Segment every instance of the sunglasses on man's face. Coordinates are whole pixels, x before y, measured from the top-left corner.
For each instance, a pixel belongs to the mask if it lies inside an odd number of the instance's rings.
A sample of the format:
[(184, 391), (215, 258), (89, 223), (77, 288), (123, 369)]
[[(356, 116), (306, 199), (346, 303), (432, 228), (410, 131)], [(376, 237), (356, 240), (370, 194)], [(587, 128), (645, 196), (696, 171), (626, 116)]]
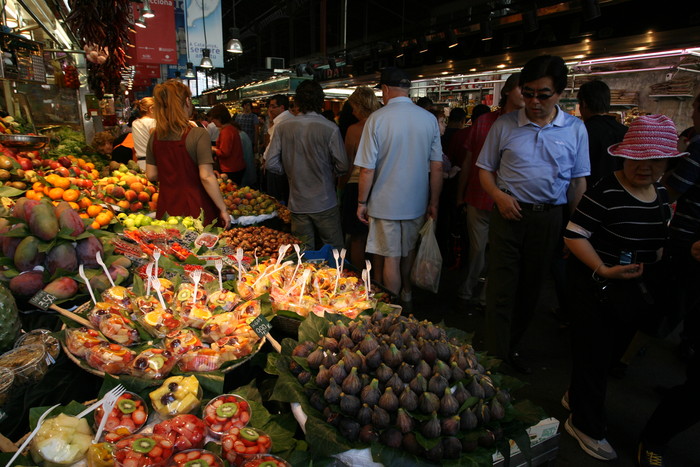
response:
[(521, 92), (522, 96), (527, 99), (537, 98), (538, 100), (543, 101), (549, 99), (555, 95), (553, 93), (549, 94), (537, 93), (532, 90), (528, 90), (524, 89)]

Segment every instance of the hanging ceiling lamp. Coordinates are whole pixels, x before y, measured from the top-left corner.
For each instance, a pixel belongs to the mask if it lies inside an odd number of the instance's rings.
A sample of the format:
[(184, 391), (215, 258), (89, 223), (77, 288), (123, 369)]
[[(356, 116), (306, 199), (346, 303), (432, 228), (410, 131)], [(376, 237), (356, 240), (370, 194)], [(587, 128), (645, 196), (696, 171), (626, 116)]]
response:
[(151, 18), (155, 17), (155, 13), (153, 11), (150, 6), (150, 1), (148, 0), (143, 0), (143, 6), (141, 10), (141, 13), (144, 18)]
[(192, 62), (187, 62), (186, 67), (186, 69), (185, 78), (189, 78), (189, 79), (197, 77), (195, 76), (193, 64)]
[(229, 29), (229, 34), (230, 38), (226, 45), (226, 51), (231, 53), (238, 54), (242, 54), (243, 52), (242, 44), (239, 39), (240, 35), (240, 30), (234, 27)]
[(143, 15), (143, 11), (141, 9), (139, 17), (135, 22), (135, 26), (142, 28), (146, 28), (147, 27), (145, 19)]
[(202, 58), (199, 64), (200, 68), (204, 68), (209, 69), (214, 67), (213, 63), (210, 57), (211, 52), (208, 46), (206, 32), (206, 22), (204, 12), (204, 1), (202, 0), (201, 4), (202, 8), (203, 33), (204, 35), (204, 47), (202, 50)]

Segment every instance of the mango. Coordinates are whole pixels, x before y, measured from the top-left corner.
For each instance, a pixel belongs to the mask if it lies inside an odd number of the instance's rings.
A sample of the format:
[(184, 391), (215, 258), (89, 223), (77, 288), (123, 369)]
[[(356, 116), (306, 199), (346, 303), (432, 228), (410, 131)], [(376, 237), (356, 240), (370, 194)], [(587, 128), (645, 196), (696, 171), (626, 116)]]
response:
[(61, 243), (50, 250), (47, 256), (46, 264), (49, 272), (52, 276), (58, 269), (62, 269), (66, 271), (73, 272), (77, 271), (78, 267), (78, 257), (75, 248), (69, 243)]
[(75, 295), (78, 291), (78, 283), (74, 279), (67, 277), (62, 277), (54, 280), (44, 287), (44, 291), (53, 295), (60, 299), (66, 299)]
[(73, 210), (73, 209), (68, 202), (64, 201), (60, 201), (54, 208), (55, 216), (58, 218), (60, 218), (61, 213), (67, 210)]
[(70, 235), (75, 237), (81, 234), (85, 231), (85, 226), (82, 218), (80, 218), (79, 214), (69, 206), (69, 208), (62, 211), (59, 216), (59, 225), (60, 229), (68, 229), (71, 231)]
[(14, 295), (24, 297), (31, 297), (44, 287), (43, 274), (41, 271), (30, 271), (21, 274), (11, 279), (9, 283), (9, 288)]
[(50, 241), (55, 238), (59, 231), (59, 223), (56, 217), (52, 206), (47, 203), (39, 203), (31, 209), (31, 213), (29, 216), (29, 226), (32, 233), (39, 238), (46, 241)]
[(110, 275), (115, 282), (116, 283), (120, 283), (129, 278), (129, 271), (124, 267), (116, 264), (112, 264), (108, 269)]
[(78, 261), (87, 268), (98, 268), (100, 267), (96, 260), (96, 254), (99, 252), (103, 258), (104, 256), (104, 249), (102, 243), (93, 235), (79, 241), (78, 241), (76, 249), (78, 257)]
[(107, 289), (111, 287), (111, 284), (108, 279), (104, 273), (92, 277), (89, 281), (92, 289), (96, 296), (98, 296)]
[(46, 256), (45, 253), (40, 253), (38, 250), (40, 243), (39, 239), (33, 236), (27, 236), (21, 240), (16, 249), (14, 255), (14, 261), (15, 265), (20, 272), (28, 271), (43, 263)]
[(27, 213), (26, 206), (34, 206), (40, 202), (36, 200), (31, 200), (28, 198), (19, 198), (16, 202), (13, 208), (12, 212), (12, 216), (21, 220), (26, 221), (28, 220), (26, 213)]
[(0, 218), (0, 233), (4, 233), (8, 231), (11, 227), (11, 225), (8, 219), (6, 218)]
[[(2, 236), (2, 252), (5, 257), (10, 258), (14, 258), (15, 252), (17, 247), (23, 238), (21, 237), (16, 237)], [(13, 230), (17, 228), (26, 227), (26, 225), (22, 223), (17, 223), (9, 230)]]
[(127, 257), (123, 256), (119, 256), (112, 262), (111, 266), (121, 266), (127, 269), (131, 268), (132, 262)]

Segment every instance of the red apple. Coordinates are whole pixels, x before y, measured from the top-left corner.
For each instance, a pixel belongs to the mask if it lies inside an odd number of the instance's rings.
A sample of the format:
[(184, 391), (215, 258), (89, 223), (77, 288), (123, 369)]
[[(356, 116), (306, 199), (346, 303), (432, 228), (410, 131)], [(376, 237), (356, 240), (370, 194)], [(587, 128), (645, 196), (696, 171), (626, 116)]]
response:
[(57, 161), (64, 167), (66, 168), (70, 168), (72, 166), (72, 162), (68, 157), (64, 156), (60, 157), (59, 157)]
[(71, 173), (70, 172), (66, 167), (60, 166), (55, 169), (55, 172), (64, 177), (70, 177)]
[(56, 161), (50, 161), (49, 166), (51, 169), (55, 170), (62, 166)]

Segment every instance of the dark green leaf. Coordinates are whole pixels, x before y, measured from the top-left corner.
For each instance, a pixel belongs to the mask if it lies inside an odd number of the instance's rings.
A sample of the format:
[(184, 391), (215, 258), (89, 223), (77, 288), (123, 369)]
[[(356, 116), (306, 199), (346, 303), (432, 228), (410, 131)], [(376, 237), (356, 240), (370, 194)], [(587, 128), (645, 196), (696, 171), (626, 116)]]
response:
[[(270, 352), (267, 357), (267, 363), (265, 368), (265, 372), (272, 375), (280, 375), (277, 364), (279, 359), (284, 357), (281, 354)], [(284, 343), (283, 348), (284, 350)]]
[(222, 454), (222, 448), (221, 444), (213, 441), (210, 441), (205, 444), (204, 449), (208, 450), (216, 454), (216, 455), (221, 456)]
[(144, 284), (143, 280), (140, 275), (136, 274), (133, 275), (133, 279), (132, 292), (133, 292), (135, 296), (144, 296), (145, 294), (146, 288)]
[(254, 381), (247, 385), (239, 387), (232, 391), (235, 394), (239, 395), (249, 401), (254, 401), (262, 403), (262, 398), (259, 391), (256, 386)]
[(306, 422), (305, 430), (306, 432), (306, 440), (310, 449), (315, 455), (322, 456), (330, 456), (337, 453), (346, 451), (355, 447), (349, 443), (346, 439), (342, 437), (338, 431), (333, 427), (315, 417), (309, 417)]
[(292, 311), (286, 310), (277, 310), (276, 314), (283, 317), (300, 321), (304, 321), (304, 318), (298, 314)]
[(546, 416), (542, 408), (533, 404), (530, 400), (523, 400), (514, 405), (514, 409), (516, 410), (516, 419), (524, 423), (528, 426), (533, 426)]
[(309, 314), (299, 327), (299, 341), (302, 342), (306, 341), (317, 342), (321, 337), (325, 336), (330, 324), (328, 320), (313, 314)]
[(417, 432), (414, 432), (415, 435), (418, 442), (423, 448), (427, 450), (432, 448), (438, 444), (440, 441), (441, 443), (441, 438), (428, 439), (424, 437), (421, 433)]
[(22, 190), (14, 188), (15, 187), (5, 186), (0, 186), (0, 196), (7, 197), (18, 197), (22, 195), (26, 192), (26, 190)]
[(20, 226), (12, 229), (2, 234), (3, 237), (23, 238), (31, 234), (30, 233), (29, 230), (25, 223)]
[(372, 443), (371, 449), (373, 458), (373, 460), (386, 466), (417, 467), (422, 467), (427, 464), (424, 459), (420, 459), (403, 450), (391, 448), (379, 443)]
[[(24, 466), (26, 467), (38, 465), (32, 460), (30, 456), (26, 456), (20, 455), (13, 461), (12, 466)], [(15, 453), (9, 452), (11, 453), (0, 453), (0, 464), (4, 465), (7, 467), (11, 466), (7, 464), (14, 454)]]
[(202, 388), (205, 392), (213, 395), (218, 395), (224, 393), (224, 374), (219, 371), (210, 371), (212, 372), (200, 373), (193, 373), (197, 378)]

